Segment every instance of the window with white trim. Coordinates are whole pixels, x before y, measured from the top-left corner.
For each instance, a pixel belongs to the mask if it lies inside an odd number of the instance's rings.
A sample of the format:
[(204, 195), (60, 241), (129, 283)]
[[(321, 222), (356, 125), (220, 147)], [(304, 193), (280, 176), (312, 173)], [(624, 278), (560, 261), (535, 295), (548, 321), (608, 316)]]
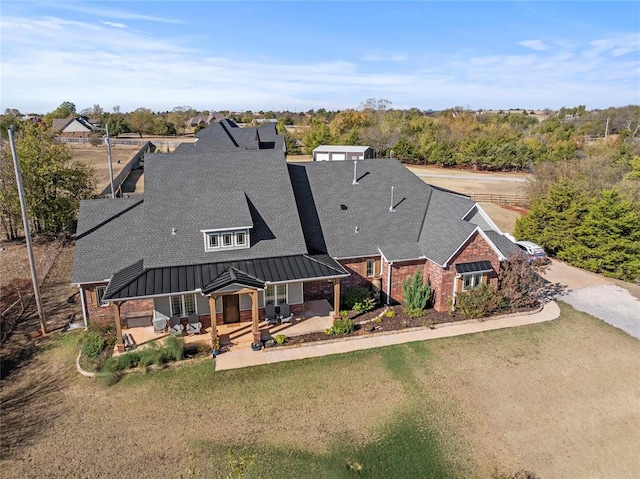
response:
[(194, 294), (186, 294), (184, 295), (175, 295), (170, 297), (171, 311), (171, 316), (176, 316), (185, 317), (190, 315), (196, 313), (196, 303)]
[(462, 291), (469, 291), (475, 289), (478, 285), (482, 283), (482, 273), (473, 273), (469, 274), (462, 274), (463, 282), (463, 286)]
[(103, 297), (106, 290), (106, 286), (97, 286), (95, 290), (96, 298), (96, 302), (98, 306), (108, 306), (108, 303), (105, 301), (103, 301)]
[(365, 269), (365, 273), (366, 277), (379, 277), (380, 275), (380, 261), (375, 259), (367, 259), (366, 262)]
[(242, 230), (232, 231), (203, 231), (205, 251), (208, 252), (218, 251), (228, 249), (240, 249), (249, 247), (249, 232), (246, 228)]
[(265, 288), (264, 293), (264, 305), (272, 304), (277, 305), (281, 303), (287, 302), (287, 284), (279, 284), (277, 285), (270, 285)]

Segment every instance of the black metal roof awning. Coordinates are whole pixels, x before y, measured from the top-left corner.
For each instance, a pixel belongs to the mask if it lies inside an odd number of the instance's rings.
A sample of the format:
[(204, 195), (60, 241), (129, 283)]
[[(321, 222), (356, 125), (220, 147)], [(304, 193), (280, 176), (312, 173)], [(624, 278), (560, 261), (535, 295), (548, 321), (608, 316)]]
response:
[(207, 285), (205, 285), (201, 290), (203, 295), (207, 295), (217, 291), (219, 291), (231, 285), (237, 285), (257, 289), (264, 289), (265, 285), (265, 282), (259, 279), (249, 275), (233, 267), (229, 267), (228, 269)]
[(181, 266), (162, 267), (145, 269), (142, 260), (115, 273), (111, 279), (103, 297), (107, 301), (113, 301), (191, 292), (201, 290), (205, 295), (234, 283), (262, 289), (265, 283), (276, 283), (280, 282), (314, 280), (349, 276), (348, 272), (330, 256), (326, 255), (298, 255), (239, 261)]
[(457, 274), (476, 273), (489, 272), (493, 270), (493, 268), (490, 261), (481, 261), (465, 263), (456, 264), (455, 267)]

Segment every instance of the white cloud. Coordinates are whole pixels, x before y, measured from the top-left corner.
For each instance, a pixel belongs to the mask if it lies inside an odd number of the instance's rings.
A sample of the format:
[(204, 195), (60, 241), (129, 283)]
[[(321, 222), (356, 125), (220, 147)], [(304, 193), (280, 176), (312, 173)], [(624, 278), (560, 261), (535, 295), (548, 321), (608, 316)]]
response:
[(127, 25), (123, 23), (107, 21), (101, 21), (102, 24), (116, 28), (127, 28)]
[[(276, 56), (253, 58), (246, 56), (222, 56), (201, 40), (163, 34), (160, 38), (118, 22), (104, 21), (89, 23), (50, 17), (34, 19), (3, 17), (1, 21), (3, 36), (1, 111), (8, 107), (33, 112), (49, 112), (63, 101), (72, 101), (81, 109), (99, 103), (106, 109), (119, 104), (125, 112), (142, 106), (165, 111), (177, 105), (188, 104), (197, 108), (251, 110), (324, 108), (337, 109), (356, 106), (368, 97), (389, 98), (395, 107), (443, 108), (468, 104), (474, 108), (555, 107), (585, 104), (594, 108), (638, 102), (637, 83), (640, 65), (613, 55), (636, 45), (634, 36), (621, 35), (598, 40), (580, 46), (535, 40), (526, 41), (530, 50), (521, 55), (471, 55), (465, 50), (455, 56), (429, 57), (419, 60), (404, 53), (367, 55), (368, 64), (364, 67), (337, 57), (332, 61), (297, 63)], [(546, 50), (537, 48), (547, 44), (553, 46)], [(231, 52), (231, 43), (224, 52)]]
[(138, 20), (152, 22), (174, 24), (184, 23), (182, 21), (175, 19), (150, 15), (145, 15), (133, 13), (125, 10), (119, 10), (108, 8), (97, 7), (92, 5), (67, 2), (59, 2), (54, 5), (56, 8), (100, 17), (129, 20)]
[(377, 53), (367, 53), (363, 58), (364, 61), (371, 62), (403, 62), (408, 59), (408, 55), (405, 53), (390, 54), (386, 55)]
[(541, 40), (525, 40), (527, 41), (522, 41), (518, 42), (518, 44), (527, 48), (529, 48), (536, 51), (543, 51), (548, 49), (549, 47)]

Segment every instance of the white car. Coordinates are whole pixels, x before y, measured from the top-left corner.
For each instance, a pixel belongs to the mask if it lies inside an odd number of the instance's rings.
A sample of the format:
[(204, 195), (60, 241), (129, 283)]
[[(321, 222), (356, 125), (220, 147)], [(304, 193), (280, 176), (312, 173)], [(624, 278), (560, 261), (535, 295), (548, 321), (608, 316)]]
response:
[(528, 258), (531, 260), (539, 259), (546, 260), (548, 256), (542, 247), (532, 242), (528, 241), (516, 241), (515, 244), (526, 253)]

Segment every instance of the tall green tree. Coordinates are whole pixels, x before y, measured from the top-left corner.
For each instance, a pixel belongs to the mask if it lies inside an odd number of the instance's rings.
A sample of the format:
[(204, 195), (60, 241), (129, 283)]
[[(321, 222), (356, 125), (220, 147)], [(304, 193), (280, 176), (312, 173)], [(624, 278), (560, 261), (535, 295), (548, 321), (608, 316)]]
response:
[(527, 215), (517, 220), (513, 234), (518, 238), (533, 241), (543, 246), (553, 256), (559, 254), (562, 250), (575, 241), (575, 233), (588, 209), (591, 199), (569, 182), (561, 180), (549, 188), (545, 196), (532, 200), (531, 209)]
[[(93, 192), (94, 182), (92, 170), (84, 164), (71, 162), (71, 152), (67, 145), (57, 143), (46, 128), (25, 121), (16, 137), (16, 149), (22, 174), (27, 209), (33, 232), (37, 234), (54, 234), (73, 229), (80, 199), (89, 198)], [(21, 215), (10, 147), (1, 149), (0, 156), (0, 221), (8, 239), (15, 239), (21, 232)]]
[(631, 201), (621, 196), (616, 188), (609, 190), (603, 190), (598, 199), (589, 209), (580, 223), (575, 229), (573, 242), (561, 251), (558, 256), (570, 262), (574, 265), (608, 276), (626, 280), (634, 281), (640, 277), (640, 213), (637, 206)]
[(140, 138), (142, 138), (143, 134), (151, 132), (153, 125), (153, 114), (151, 110), (146, 108), (141, 107), (130, 113), (129, 116), (128, 124), (131, 130), (139, 134)]

